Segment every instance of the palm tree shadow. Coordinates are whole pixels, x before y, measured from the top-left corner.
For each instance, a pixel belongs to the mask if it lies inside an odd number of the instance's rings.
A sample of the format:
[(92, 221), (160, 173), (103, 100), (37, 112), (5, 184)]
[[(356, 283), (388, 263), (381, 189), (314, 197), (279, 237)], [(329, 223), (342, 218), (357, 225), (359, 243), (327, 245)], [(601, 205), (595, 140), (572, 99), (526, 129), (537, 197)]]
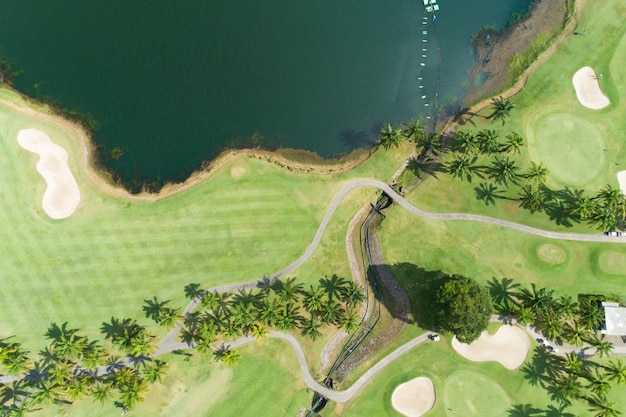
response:
[(440, 172), (446, 172), (445, 166), (436, 160), (427, 158), (423, 161), (419, 161), (412, 159), (407, 166), (407, 169), (411, 172), (418, 178), (423, 178), (423, 175), (426, 174), (431, 176), (437, 179)]
[(545, 417), (576, 417), (575, 415), (571, 413), (565, 412), (565, 408), (568, 406), (562, 406), (559, 408), (554, 407), (556, 406), (551, 405), (550, 404), (545, 412)]
[(484, 202), (486, 206), (495, 205), (496, 199), (505, 199), (507, 198), (501, 194), (505, 191), (500, 189), (492, 183), (480, 183), (479, 186), (474, 188), (475, 195), (477, 200)]
[(339, 132), (339, 140), (346, 146), (352, 149), (359, 148), (367, 148), (371, 146), (374, 142), (364, 130), (356, 131), (351, 128), (346, 128)]
[(525, 403), (527, 404), (514, 404), (508, 411), (508, 417), (538, 417), (543, 414), (543, 410), (535, 408), (530, 404)]

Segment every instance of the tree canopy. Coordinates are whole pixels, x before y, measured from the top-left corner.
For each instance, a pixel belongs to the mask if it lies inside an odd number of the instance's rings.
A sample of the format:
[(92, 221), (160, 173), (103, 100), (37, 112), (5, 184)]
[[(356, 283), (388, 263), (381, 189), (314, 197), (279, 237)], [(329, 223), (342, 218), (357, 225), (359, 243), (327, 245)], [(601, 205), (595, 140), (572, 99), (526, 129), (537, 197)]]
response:
[(471, 278), (459, 275), (454, 275), (443, 281), (436, 291), (435, 309), (439, 330), (453, 332), (458, 340), (464, 343), (470, 343), (479, 337), (482, 331), (486, 329), (493, 311), (491, 296), (487, 288), (481, 286)]

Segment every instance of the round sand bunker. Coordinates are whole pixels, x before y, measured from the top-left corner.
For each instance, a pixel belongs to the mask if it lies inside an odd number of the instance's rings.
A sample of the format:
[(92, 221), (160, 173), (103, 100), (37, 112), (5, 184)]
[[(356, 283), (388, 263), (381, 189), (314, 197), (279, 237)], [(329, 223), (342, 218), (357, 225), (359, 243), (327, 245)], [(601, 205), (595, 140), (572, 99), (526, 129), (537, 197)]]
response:
[(431, 380), (426, 377), (418, 377), (402, 384), (397, 387), (393, 392), (391, 400), (395, 410), (408, 417), (419, 417), (431, 410), (435, 403), (436, 396), (434, 386)]
[(496, 361), (502, 364), (506, 368), (512, 370), (517, 368), (523, 364), (530, 348), (530, 341), (526, 332), (518, 327), (506, 325), (499, 328), (497, 332), (492, 336), (487, 331), (483, 331), (480, 337), (470, 344), (461, 343), (454, 337), (452, 341), (452, 347), (461, 355), (470, 360), (478, 362), (487, 361)]

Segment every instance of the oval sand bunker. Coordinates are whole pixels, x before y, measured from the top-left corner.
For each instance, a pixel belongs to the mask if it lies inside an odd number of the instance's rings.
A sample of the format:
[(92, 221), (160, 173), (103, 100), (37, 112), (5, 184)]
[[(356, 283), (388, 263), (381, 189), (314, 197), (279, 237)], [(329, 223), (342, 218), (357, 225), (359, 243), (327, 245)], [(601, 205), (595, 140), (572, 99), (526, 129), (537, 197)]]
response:
[(584, 106), (591, 109), (601, 109), (606, 107), (610, 104), (610, 100), (602, 93), (598, 82), (598, 78), (595, 72), (591, 67), (585, 66), (576, 72), (572, 80), (579, 102)]
[(56, 144), (43, 132), (37, 129), (24, 129), (19, 132), (17, 140), (21, 146), (31, 152), (38, 154), (40, 158), (36, 166), (37, 170), (48, 184), (42, 200), (43, 209), (52, 219), (63, 219), (72, 215), (80, 203), (80, 190), (67, 164), (68, 154), (64, 148)]
[(523, 364), (530, 348), (530, 341), (528, 335), (520, 328), (513, 326), (506, 325), (499, 328), (497, 332), (492, 336), (486, 331), (483, 331), (478, 339), (470, 344), (461, 343), (454, 337), (452, 341), (452, 347), (461, 355), (470, 360), (479, 362), (486, 361), (496, 361), (500, 363), (508, 369), (513, 370)]
[(400, 385), (394, 390), (391, 399), (394, 409), (400, 413), (408, 417), (419, 417), (431, 410), (434, 405), (436, 399), (434, 386), (431, 380), (425, 377), (418, 377)]

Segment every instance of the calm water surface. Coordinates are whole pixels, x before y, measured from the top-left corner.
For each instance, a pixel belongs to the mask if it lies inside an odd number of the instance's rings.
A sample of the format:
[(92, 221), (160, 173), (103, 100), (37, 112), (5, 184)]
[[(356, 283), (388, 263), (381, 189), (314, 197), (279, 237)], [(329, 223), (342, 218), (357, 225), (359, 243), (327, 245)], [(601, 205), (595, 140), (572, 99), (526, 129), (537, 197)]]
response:
[(143, 0), (72, 1), (68, 0), (3, 0), (0, 4), (0, 54), (24, 73), (15, 81), (15, 87), (31, 97), (51, 97), (62, 106), (93, 115), (101, 126), (96, 138), (104, 155), (116, 146), (126, 149), (121, 160), (104, 160), (126, 180), (183, 179), (234, 140), (260, 133), (268, 143), (311, 150), (327, 156), (372, 143), (382, 122), (396, 123), (434, 113), (433, 99), (436, 93), (444, 105), (464, 95), (466, 72), (474, 61), (469, 39), (478, 28), (490, 23), (502, 28), (514, 11), (525, 9), (530, 0), (441, 0), (435, 24), (420, 0), (187, 0), (183, 1)]

